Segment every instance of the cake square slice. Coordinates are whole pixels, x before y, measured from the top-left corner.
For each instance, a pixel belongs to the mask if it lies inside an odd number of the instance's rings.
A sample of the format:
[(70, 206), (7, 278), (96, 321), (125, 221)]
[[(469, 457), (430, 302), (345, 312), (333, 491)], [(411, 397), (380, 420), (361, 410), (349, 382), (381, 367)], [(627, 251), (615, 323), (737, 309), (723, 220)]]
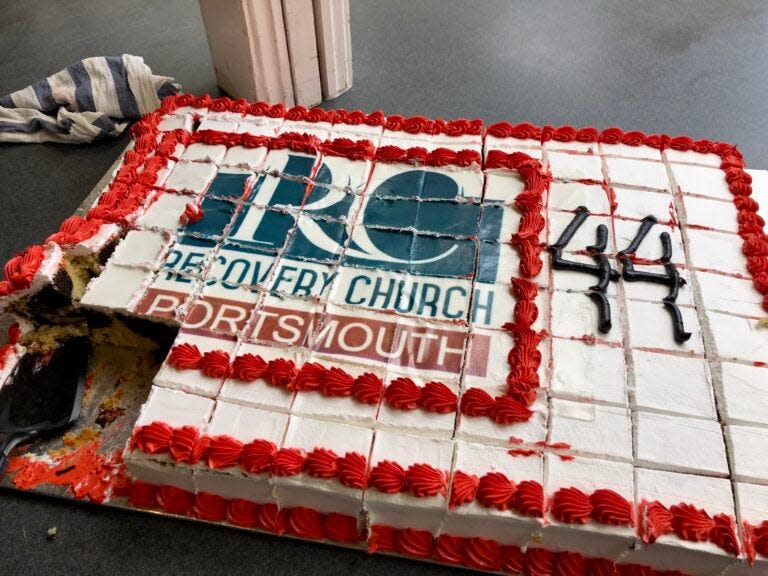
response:
[(459, 440), (455, 444), (455, 450), (448, 510), (440, 533), (461, 537), (490, 539), (504, 545), (512, 545), (523, 547), (532, 542), (535, 533), (541, 529), (544, 509), (544, 470), (543, 459), (538, 453), (531, 456), (512, 456), (507, 448), (491, 446)]
[(150, 317), (157, 321), (173, 324), (180, 324), (184, 319), (190, 304), (203, 286), (203, 280), (169, 270), (161, 270), (156, 276), (136, 305), (135, 312), (140, 315)]
[(745, 545), (745, 556), (738, 565), (733, 566), (724, 573), (728, 576), (746, 576), (756, 574), (768, 569), (768, 550), (765, 544), (765, 534), (768, 527), (768, 486), (737, 482), (735, 486), (739, 524), (742, 528)]
[[(683, 567), (692, 574), (711, 575), (719, 574), (738, 561), (738, 540), (735, 523), (734, 500), (730, 481), (726, 479), (636, 468), (636, 486), (639, 511), (640, 532), (645, 545), (628, 552), (620, 562), (644, 564), (658, 570), (676, 570)], [(705, 523), (716, 522), (719, 536), (713, 540), (710, 534), (701, 534), (699, 538), (690, 537), (684, 539), (686, 522), (681, 519), (686, 515), (703, 518)], [(660, 523), (659, 519), (671, 514), (672, 523)]]
[(714, 341), (716, 352), (720, 358), (728, 360), (742, 360), (762, 365), (768, 361), (768, 341), (765, 337), (764, 330), (760, 328), (760, 320), (752, 318), (747, 318), (714, 312), (706, 311)]
[(217, 171), (217, 166), (213, 163), (198, 161), (192, 162), (183, 160), (176, 163), (170, 175), (165, 183), (165, 189), (180, 193), (195, 194), (202, 194), (213, 180)]
[[(194, 479), (196, 491), (220, 496), (226, 499), (243, 499), (256, 504), (275, 503), (274, 487), (270, 477), (270, 457), (281, 446), (288, 421), (286, 414), (262, 410), (217, 400), (213, 414), (205, 429), (205, 434), (210, 441), (208, 459), (194, 468)], [(239, 458), (231, 459), (231, 453), (235, 453), (240, 450)]]
[(547, 158), (549, 169), (553, 177), (559, 180), (571, 181), (572, 180), (587, 180), (601, 182), (603, 178), (602, 166), (600, 157), (595, 155), (575, 154), (563, 152), (548, 152)]
[(172, 242), (173, 237), (168, 233), (160, 231), (146, 230), (130, 230), (118, 244), (109, 261), (110, 263), (125, 266), (145, 267), (152, 269), (157, 269), (164, 258), (166, 252)]
[(634, 159), (614, 157), (606, 157), (605, 162), (609, 181), (612, 185), (637, 187), (638, 188), (656, 190), (668, 190), (670, 186), (666, 169), (663, 163)]
[(724, 362), (720, 364), (721, 374), (721, 390), (723, 421), (728, 424), (748, 424), (768, 427), (768, 389), (763, 384), (768, 376), (768, 371), (765, 367)]
[(627, 406), (627, 368), (623, 348), (588, 343), (580, 340), (553, 338), (552, 343), (553, 374), (550, 389), (553, 396), (564, 399)]
[(549, 428), (549, 443), (567, 445), (566, 450), (575, 455), (601, 458), (618, 461), (633, 462), (630, 413), (626, 408), (565, 400), (554, 398), (550, 400), (551, 412)]
[(606, 558), (614, 561), (618, 559), (639, 542), (636, 533), (634, 470), (632, 464), (582, 457), (571, 460), (550, 453), (545, 456), (547, 463), (547, 472), (545, 490), (548, 506), (542, 533), (542, 546), (552, 550), (578, 552), (590, 557)]
[(627, 309), (629, 340), (633, 348), (644, 348), (701, 355), (704, 351), (702, 333), (695, 309), (687, 306), (678, 306), (684, 331), (692, 333), (688, 341), (678, 342), (675, 337), (673, 317), (662, 302), (644, 302), (633, 300), (626, 300)]
[(228, 284), (220, 282), (207, 283), (203, 287), (199, 295), (190, 303), (188, 312), (185, 316), (183, 326), (185, 330), (197, 330), (230, 336), (237, 336), (244, 330), (254, 310), (262, 298), (262, 293), (249, 287)]
[(291, 415), (280, 453), (291, 452), (304, 456), (306, 464), (301, 472), (296, 474), (294, 469), (276, 466), (273, 472), (273, 481), (276, 487), (277, 500), (282, 509), (307, 508), (324, 514), (331, 513), (352, 517), (360, 530), (363, 505), (364, 483), (367, 472), (367, 464), (373, 442), (373, 429)]
[(206, 196), (236, 202), (250, 195), (250, 192), (257, 179), (252, 170), (234, 167), (229, 168), (221, 168), (205, 193)]
[(254, 311), (243, 335), (249, 341), (277, 346), (308, 347), (316, 326), (320, 324), (323, 315), (324, 305), (317, 299), (295, 298), (268, 293), (263, 295), (259, 305)]
[(552, 182), (550, 186), (548, 206), (550, 210), (572, 211), (581, 206), (585, 206), (591, 214), (609, 214), (611, 210), (609, 195), (601, 185), (575, 182)]
[(226, 154), (221, 162), (222, 166), (241, 168), (251, 170), (254, 172), (262, 172), (267, 155), (269, 151), (266, 145), (257, 146), (253, 147), (249, 146), (238, 145), (227, 148)]
[(187, 146), (180, 160), (183, 162), (193, 162), (208, 163), (217, 165), (221, 163), (227, 151), (226, 145), (222, 144), (209, 144), (198, 142)]
[(757, 291), (751, 281), (722, 274), (698, 271), (696, 275), (704, 304), (707, 310), (755, 318), (759, 318), (766, 314), (762, 306), (763, 296)]
[(212, 261), (206, 277), (208, 281), (216, 281), (229, 286), (242, 286), (254, 288), (267, 286), (276, 260), (276, 255), (271, 251), (263, 250), (252, 244), (247, 244), (235, 241), (226, 240), (220, 243)]
[(118, 310), (129, 313), (133, 312), (145, 292), (152, 282), (155, 275), (151, 270), (137, 267), (126, 267), (113, 264), (108, 264), (99, 276), (90, 281), (83, 296), (80, 301), (80, 305), (102, 310)]
[(671, 169), (676, 184), (678, 188), (683, 194), (690, 195), (698, 195), (723, 200), (732, 201), (733, 197), (730, 191), (723, 172), (720, 168), (682, 164), (672, 164)]
[(453, 456), (453, 442), (434, 438), (421, 438), (384, 430), (378, 430), (375, 437), (370, 462), (369, 483), (365, 493), (365, 507), (371, 527), (384, 526), (430, 531), (433, 535), (439, 534), (447, 508), (447, 484)]
[(485, 174), (485, 179), (483, 197), (483, 202), (501, 202), (507, 205), (513, 205), (517, 196), (525, 190), (525, 183), (516, 171), (504, 170), (488, 170)]
[(758, 484), (768, 484), (768, 461), (763, 457), (768, 440), (768, 428), (746, 425), (731, 425), (726, 426), (727, 439), (731, 454), (733, 467), (732, 475), (738, 482), (748, 482)]
[[(210, 398), (215, 398), (219, 393), (235, 347), (235, 342), (233, 338), (225, 338), (219, 335), (209, 335), (203, 336), (187, 331), (180, 331), (169, 354), (153, 380), (156, 385)], [(195, 369), (178, 362), (173, 350), (191, 348), (203, 358)], [(205, 362), (206, 353), (215, 353), (219, 356), (215, 360), (224, 359), (224, 366), (211, 364), (209, 369)]]
[(194, 203), (190, 197), (182, 194), (168, 193), (163, 193), (154, 197), (149, 205), (137, 219), (136, 223), (138, 227), (142, 228), (173, 232), (182, 226), (182, 218), (186, 209), (189, 204)]

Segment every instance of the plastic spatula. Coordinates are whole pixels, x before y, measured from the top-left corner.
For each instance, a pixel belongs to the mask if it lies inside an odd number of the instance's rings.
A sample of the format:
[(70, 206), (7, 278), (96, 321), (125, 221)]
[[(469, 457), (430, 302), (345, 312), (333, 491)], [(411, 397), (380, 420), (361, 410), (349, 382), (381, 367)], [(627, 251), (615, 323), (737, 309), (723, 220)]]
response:
[(49, 354), (25, 354), (20, 360), (13, 377), (0, 390), (0, 474), (4, 469), (9, 453), (20, 442), (61, 431), (76, 421), (80, 413), (85, 384), (89, 345), (86, 338), (73, 338)]

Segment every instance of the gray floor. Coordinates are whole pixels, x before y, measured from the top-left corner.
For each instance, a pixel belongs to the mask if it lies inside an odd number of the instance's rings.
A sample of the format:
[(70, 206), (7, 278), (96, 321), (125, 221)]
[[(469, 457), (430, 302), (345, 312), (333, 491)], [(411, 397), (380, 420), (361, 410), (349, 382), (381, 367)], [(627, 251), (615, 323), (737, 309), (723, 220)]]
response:
[[(355, 87), (328, 106), (447, 117), (480, 117), (493, 121), (610, 126), (721, 139), (739, 144), (750, 166), (766, 167), (768, 112), (765, 79), (768, 75), (768, 2), (534, 1), (407, 1), (351, 0)], [(99, 573), (122, 574), (308, 573), (317, 574), (440, 574), (453, 570), (324, 547), (162, 519), (0, 492), (0, 574)], [(27, 0), (23, 2), (0, 1), (0, 94), (10, 92), (86, 56), (130, 53), (143, 56), (156, 72), (175, 76), (190, 92), (215, 92), (215, 82), (197, 6), (194, 0), (110, 2), (95, 0)], [(128, 141), (123, 139), (84, 147), (44, 145), (0, 145), (0, 263), (20, 249), (49, 235), (80, 203)], [(47, 543), (44, 531), (57, 525), (58, 539)]]

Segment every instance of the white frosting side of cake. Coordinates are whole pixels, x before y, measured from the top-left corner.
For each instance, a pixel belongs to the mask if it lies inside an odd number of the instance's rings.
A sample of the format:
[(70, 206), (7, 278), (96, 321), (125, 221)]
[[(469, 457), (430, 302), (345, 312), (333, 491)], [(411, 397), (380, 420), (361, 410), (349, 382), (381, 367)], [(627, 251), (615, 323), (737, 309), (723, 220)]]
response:
[(719, 168), (689, 165), (685, 164), (672, 164), (671, 168), (675, 182), (683, 194), (688, 194), (704, 196), (733, 202), (733, 196), (728, 187), (723, 171)]
[(157, 422), (165, 423), (173, 428), (179, 428), (185, 426), (191, 426), (203, 433), (214, 409), (214, 400), (181, 391), (154, 385), (151, 389), (147, 400), (142, 406), (139, 416), (135, 423), (136, 427), (147, 425)]
[(722, 432), (719, 421), (675, 416), (640, 411), (636, 414), (637, 438), (637, 461), (640, 465), (651, 468), (659, 468), (673, 471), (713, 475), (725, 477), (729, 472)]
[(562, 180), (586, 180), (603, 181), (603, 176), (600, 157), (593, 155), (587, 155), (558, 152), (547, 152), (547, 158), (550, 172), (554, 178)]
[(215, 176), (217, 170), (215, 165), (205, 162), (178, 161), (175, 165), (165, 184), (166, 189), (181, 192), (185, 192), (195, 194), (200, 194), (205, 191)]
[(687, 357), (635, 350), (632, 353), (634, 365), (634, 396), (637, 409), (716, 420), (716, 416), (711, 378), (707, 362), (703, 358)]
[(121, 232), (121, 228), (117, 224), (111, 223), (105, 223), (100, 226), (98, 232), (94, 235), (86, 239), (79, 242), (73, 246), (67, 249), (67, 254), (73, 256), (81, 256), (99, 253), (103, 249), (112, 242), (117, 239)]
[(187, 131), (191, 131), (193, 126), (193, 116), (190, 114), (172, 114), (163, 116), (158, 125), (158, 130), (163, 132), (170, 131), (177, 129), (181, 129)]
[[(154, 378), (154, 384), (215, 399), (222, 385), (223, 378), (216, 378), (205, 375), (202, 370), (197, 369), (185, 370), (180, 370), (171, 365), (166, 361)], [(215, 350), (222, 350), (230, 354), (234, 351), (235, 344), (232, 340), (210, 336), (203, 336), (181, 331), (174, 342), (174, 346), (184, 344), (192, 344), (198, 347), (201, 354)]]
[(721, 366), (721, 397), (723, 401), (721, 406), (724, 422), (731, 424), (746, 424), (759, 425), (768, 427), (768, 389), (764, 384), (768, 376), (768, 369), (764, 367), (724, 362)]
[(635, 159), (612, 157), (606, 157), (605, 161), (608, 178), (612, 185), (623, 186), (631, 186), (643, 189), (658, 190), (668, 190), (670, 186), (665, 166), (660, 162), (653, 162)]
[(552, 343), (553, 375), (549, 390), (553, 396), (567, 399), (619, 405), (627, 406), (627, 370), (623, 348), (596, 345), (591, 345), (583, 341), (553, 338)]
[[(768, 460), (764, 457), (766, 453), (766, 446), (768, 446), (768, 429), (764, 428), (745, 425), (727, 425), (726, 430), (733, 463), (733, 476), (737, 481), (761, 484), (768, 484)], [(765, 517), (768, 519), (768, 509)]]
[(153, 271), (135, 267), (125, 267), (112, 264), (107, 264), (101, 274), (89, 282), (84, 295), (80, 301), (80, 305), (106, 310), (119, 310), (127, 312), (132, 311), (145, 290), (150, 284), (154, 276)]
[(627, 408), (555, 399), (550, 400), (551, 414), (549, 428), (549, 442), (554, 443), (567, 443), (571, 447), (567, 450), (576, 455), (600, 457), (620, 461), (632, 462), (632, 440), (630, 416)]

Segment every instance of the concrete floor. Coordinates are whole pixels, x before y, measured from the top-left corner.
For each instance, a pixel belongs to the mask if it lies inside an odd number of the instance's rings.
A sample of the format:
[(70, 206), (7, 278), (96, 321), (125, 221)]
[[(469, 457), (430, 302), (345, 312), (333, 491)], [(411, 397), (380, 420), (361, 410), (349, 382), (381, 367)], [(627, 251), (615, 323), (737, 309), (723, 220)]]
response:
[[(415, 0), (404, 3), (351, 0), (355, 87), (328, 106), (447, 117), (481, 117), (490, 122), (506, 119), (515, 122), (609, 126), (713, 138), (738, 143), (751, 166), (765, 168), (768, 155), (768, 99), (764, 80), (768, 75), (768, 3), (704, 0), (695, 2), (607, 1), (576, 2), (539, 0), (534, 2)], [(286, 574), (448, 574), (451, 569), (296, 542), (0, 491), (0, 574), (84, 573), (143, 574), (281, 573)], [(0, 94), (11, 92), (86, 56), (130, 53), (143, 56), (157, 73), (175, 76), (187, 91), (216, 93), (215, 81), (197, 5), (193, 0), (110, 2), (95, 0), (28, 0), (21, 2), (1, 1), (0, 29)], [(28, 244), (45, 238), (75, 209), (127, 143), (127, 137), (90, 146), (40, 145), (0, 145), (0, 263)], [(47, 543), (44, 532), (57, 525), (58, 539)]]

